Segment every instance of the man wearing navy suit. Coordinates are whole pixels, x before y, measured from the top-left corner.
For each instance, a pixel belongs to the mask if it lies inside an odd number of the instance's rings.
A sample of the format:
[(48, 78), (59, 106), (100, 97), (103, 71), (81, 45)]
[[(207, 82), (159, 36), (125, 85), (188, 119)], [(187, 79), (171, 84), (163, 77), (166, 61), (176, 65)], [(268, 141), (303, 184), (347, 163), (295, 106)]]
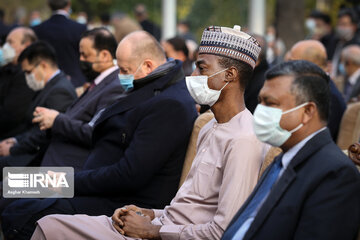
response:
[[(46, 141), (39, 143), (35, 142), (36, 146), (29, 146), (34, 143), (28, 139), (38, 138), (46, 134), (40, 130), (38, 126), (32, 123), (34, 109), (39, 106), (49, 108), (55, 109), (60, 112), (64, 112), (77, 97), (73, 86), (62, 71), (59, 70), (56, 61), (56, 55), (54, 50), (48, 43), (41, 41), (34, 43), (25, 49), (20, 55), (18, 61), (24, 71), (27, 85), (33, 90), (35, 91), (35, 96), (31, 102), (30, 106), (27, 110), (23, 124), (25, 130), (19, 134), (10, 138), (8, 138), (0, 142), (0, 156), (4, 156), (0, 160), (0, 167), (11, 166), (26, 166), (32, 159), (32, 154), (25, 154), (18, 158), (14, 159), (14, 156), (19, 154), (12, 152), (12, 148), (25, 143), (27, 148), (36, 149), (41, 148)], [(46, 137), (41, 138), (46, 140)]]
[(254, 130), (259, 139), (274, 146), (281, 147), (284, 153), (277, 157), (265, 172), (253, 192), (235, 216), (225, 232), (222, 239), (314, 239), (355, 239), (360, 225), (360, 175), (352, 162), (333, 142), (329, 131), (326, 127), (327, 120), (329, 113), (329, 89), (328, 85), (329, 77), (318, 67), (314, 64), (306, 61), (290, 61), (276, 66), (267, 72), (265, 83), (259, 94), (260, 103), (254, 113)]
[(119, 79), (120, 83), (126, 91), (126, 95), (118, 100), (114, 104), (97, 114), (89, 124), (93, 127), (93, 148), (81, 171), (77, 172), (74, 177), (75, 191), (74, 199), (21, 199), (14, 202), (6, 208), (2, 215), (2, 226), (7, 239), (28, 239), (35, 229), (37, 220), (49, 214), (65, 214), (112, 215), (117, 207), (134, 203), (139, 207), (156, 208), (162, 208), (169, 203), (177, 191), (184, 159), (194, 120), (197, 116), (194, 103), (186, 87), (181, 61), (176, 60), (166, 61), (165, 53), (156, 39), (144, 31), (139, 31), (130, 34), (121, 41), (116, 52), (117, 62), (120, 70)]
[(20, 64), (18, 64), (18, 58), (22, 51), (37, 40), (35, 33), (30, 28), (24, 27), (17, 27), (9, 33), (6, 39), (6, 42), (3, 47), (7, 48), (7, 58), (0, 60), (0, 139), (5, 139), (19, 134), (25, 130), (23, 123), (26, 116), (26, 112), (30, 106), (32, 100), (34, 96), (35, 92), (26, 85), (25, 75), (21, 68)]
[(341, 61), (344, 67), (346, 77), (344, 85), (344, 95), (346, 102), (350, 102), (357, 101), (360, 99), (360, 46), (358, 45), (350, 45), (346, 47), (342, 50), (342, 52)]
[(71, 4), (70, 0), (48, 0), (48, 4), (53, 12), (53, 14), (50, 18), (39, 25), (35, 26), (33, 29), (40, 40), (46, 41), (52, 45), (55, 48), (58, 60), (59, 68), (63, 70), (67, 75), (71, 77), (71, 81), (75, 87), (81, 86), (86, 80), (84, 75), (83, 75), (79, 66), (79, 43), (81, 38), (81, 34), (86, 30), (86, 25), (77, 23), (69, 18), (69, 12)]
[(89, 67), (88, 72), (92, 72), (93, 78), (88, 80), (92, 84), (90, 88), (63, 113), (56, 110), (43, 107), (37, 107), (34, 113), (33, 123), (39, 123), (40, 130), (47, 131), (47, 136), (50, 142), (42, 159), (43, 151), (37, 151), (37, 144), (47, 140), (40, 136), (37, 138), (33, 137), (11, 148), (10, 152), (14, 155), (32, 154), (36, 160), (32, 163), (35, 165), (50, 166), (72, 166), (76, 172), (81, 169), (91, 150), (92, 144), (92, 128), (88, 124), (96, 113), (112, 103), (121, 96), (123, 90), (118, 79), (118, 67), (114, 65), (113, 59), (115, 58), (117, 43), (113, 35), (106, 28), (95, 28), (84, 33), (80, 43), (80, 61), (88, 63)]

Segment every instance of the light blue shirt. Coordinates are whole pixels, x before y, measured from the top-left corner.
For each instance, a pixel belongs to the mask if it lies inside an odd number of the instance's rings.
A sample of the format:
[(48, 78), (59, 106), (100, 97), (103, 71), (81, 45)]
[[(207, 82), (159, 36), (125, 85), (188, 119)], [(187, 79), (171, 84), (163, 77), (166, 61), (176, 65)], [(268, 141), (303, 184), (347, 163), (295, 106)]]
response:
[[(319, 130), (311, 134), (301, 141), (294, 146), (285, 153), (283, 154), (282, 161), (282, 168), (280, 171), (277, 181), (279, 180), (283, 173), (286, 169), (293, 158), (304, 145), (313, 137), (320, 132), (326, 129), (326, 127), (324, 127)], [(267, 194), (259, 205), (249, 217), (243, 224), (236, 233), (233, 237), (232, 240), (242, 240), (252, 223), (259, 210), (267, 198), (270, 192)]]
[(56, 77), (54, 76), (56, 76), (61, 72), (58, 68), (50, 77), (48, 81), (47, 80), (47, 84), (49, 82), (54, 78)]

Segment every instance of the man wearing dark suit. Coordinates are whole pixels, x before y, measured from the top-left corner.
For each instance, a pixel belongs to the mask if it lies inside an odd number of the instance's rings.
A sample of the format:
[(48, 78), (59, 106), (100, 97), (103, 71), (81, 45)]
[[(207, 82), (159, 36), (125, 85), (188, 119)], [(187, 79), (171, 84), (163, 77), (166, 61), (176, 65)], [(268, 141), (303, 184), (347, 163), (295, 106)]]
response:
[(360, 38), (357, 34), (358, 22), (358, 17), (355, 9), (349, 8), (344, 8), (340, 10), (337, 17), (337, 20), (335, 32), (337, 37), (334, 52), (332, 59), (332, 71), (331, 76), (337, 77), (341, 73), (341, 69), (339, 64), (341, 59), (341, 53), (343, 49), (347, 46), (354, 45), (360, 45)]
[(35, 92), (28, 87), (25, 80), (25, 76), (18, 62), (18, 58), (21, 52), (28, 46), (37, 40), (35, 33), (29, 28), (19, 27), (10, 32), (10, 33), (7, 37), (6, 43), (7, 47), (3, 46), (3, 50), (7, 52), (6, 57), (3, 62), (4, 66), (0, 67), (0, 140), (14, 136), (25, 130), (21, 124), (24, 120), (25, 114), (29, 107)]
[(117, 207), (133, 203), (143, 207), (161, 208), (168, 204), (177, 191), (183, 163), (194, 120), (197, 114), (191, 97), (186, 88), (181, 62), (177, 61), (166, 62), (166, 57), (159, 43), (150, 35), (143, 31), (131, 33), (121, 41), (117, 49), (116, 55), (120, 71), (119, 78), (122, 85), (127, 92), (126, 96), (118, 100), (114, 104), (95, 116), (89, 124), (94, 127), (93, 134), (93, 141), (94, 147), (85, 163), (83, 170), (76, 173), (74, 177), (75, 189), (75, 197), (71, 199), (23, 199), (15, 201), (3, 212), (2, 221), (5, 234), (9, 239), (26, 239), (30, 237), (35, 228), (35, 222), (45, 215), (56, 213), (71, 214), (84, 213), (90, 215), (97, 215), (104, 214), (111, 216)]
[(71, 76), (71, 81), (75, 87), (81, 86), (86, 80), (84, 75), (83, 75), (79, 66), (79, 42), (82, 34), (86, 29), (86, 25), (77, 23), (69, 18), (69, 12), (71, 4), (70, 0), (48, 0), (48, 3), (54, 14), (47, 20), (33, 28), (39, 39), (46, 41), (52, 45), (56, 51), (59, 68), (63, 70), (65, 74)]
[(116, 57), (115, 55), (117, 43), (113, 35), (106, 28), (95, 28), (84, 33), (80, 42), (80, 61), (91, 63), (90, 67), (98, 77), (87, 80), (92, 83), (91, 87), (76, 101), (69, 107), (65, 113), (60, 113), (55, 110), (40, 107), (36, 108), (34, 122), (39, 123), (41, 130), (48, 130), (51, 135), (49, 145), (41, 163), (42, 166), (73, 166), (75, 171), (81, 170), (83, 165), (91, 150), (92, 142), (92, 128), (88, 124), (97, 112), (114, 102), (123, 93), (123, 89), (120, 84), (118, 77), (118, 67), (114, 65), (113, 61)]
[(159, 41), (160, 41), (161, 37), (161, 31), (159, 27), (156, 24), (149, 20), (147, 10), (145, 5), (143, 4), (139, 4), (137, 5), (136, 5), (134, 10), (135, 16), (137, 20), (143, 29), (152, 35)]
[(345, 101), (347, 102), (351, 101), (354, 97), (356, 101), (357, 100), (360, 94), (360, 47), (357, 45), (352, 45), (345, 47), (342, 52), (341, 61), (344, 67), (347, 78), (345, 82), (344, 89), (344, 93)]
[[(20, 144), (33, 144), (33, 141), (30, 141), (29, 138), (36, 138), (40, 135), (46, 134), (40, 130), (39, 127), (32, 123), (33, 113), (36, 107), (39, 106), (55, 109), (63, 113), (67, 108), (76, 98), (76, 94), (73, 86), (63, 73), (58, 69), (55, 52), (51, 46), (44, 42), (36, 42), (31, 45), (22, 52), (18, 60), (22, 67), (22, 69), (25, 73), (26, 81), (29, 87), (36, 92), (36, 94), (26, 114), (24, 123), (23, 124), (26, 131), (11, 138), (3, 140), (0, 144), (0, 155), (4, 157), (0, 161), (1, 167), (8, 166), (23, 166), (28, 164), (32, 157), (27, 155), (20, 158), (14, 159), (15, 154), (11, 153), (11, 148)], [(46, 141), (40, 144), (36, 142), (36, 146), (28, 146), (31, 148), (40, 149)]]
[[(298, 42), (291, 48), (290, 53), (290, 60), (306, 60), (311, 62), (322, 68), (323, 71), (328, 72), (327, 55), (326, 50), (323, 44), (316, 40), (303, 40)], [(329, 83), (330, 97), (330, 104), (329, 117), (327, 126), (335, 143), (336, 142), (339, 130), (342, 117), (346, 109), (346, 104), (342, 95), (336, 86), (334, 82), (330, 79)]]
[(225, 232), (222, 239), (333, 239), (355, 239), (360, 225), (360, 175), (352, 162), (334, 143), (326, 126), (329, 109), (329, 90), (328, 86), (329, 76), (314, 64), (306, 61), (290, 61), (276, 66), (267, 72), (265, 83), (259, 95), (260, 103), (254, 112), (254, 130), (259, 139), (274, 146), (281, 147), (284, 153), (277, 157), (265, 172), (253, 192), (235, 216)]
[(7, 36), (11, 30), (12, 29), (11, 26), (8, 25), (4, 23), (4, 21), (5, 13), (3, 9), (0, 9), (0, 45), (3, 45), (5, 42)]
[(258, 95), (264, 83), (265, 79), (265, 72), (268, 70), (269, 66), (267, 62), (266, 57), (267, 48), (265, 39), (262, 36), (254, 34), (256, 35), (253, 35), (259, 43), (261, 47), (261, 51), (259, 55), (258, 59), (256, 62), (255, 68), (251, 79), (248, 83), (245, 90), (244, 95), (245, 104), (247, 109), (252, 113), (253, 113), (258, 103)]

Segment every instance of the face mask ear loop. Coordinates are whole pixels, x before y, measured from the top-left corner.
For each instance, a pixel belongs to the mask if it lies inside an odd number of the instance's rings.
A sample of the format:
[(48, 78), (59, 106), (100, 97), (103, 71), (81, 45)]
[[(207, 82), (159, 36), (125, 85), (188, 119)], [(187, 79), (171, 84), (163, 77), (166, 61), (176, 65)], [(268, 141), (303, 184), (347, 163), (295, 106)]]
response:
[(230, 82), (226, 82), (226, 84), (218, 91), (222, 91), (229, 83)]
[(295, 132), (301, 128), (302, 126), (303, 128), (303, 124), (302, 123), (300, 124), (294, 129), (288, 132), (292, 133), (291, 134)]
[(224, 69), (209, 76), (208, 78), (210, 78), (218, 74), (227, 70), (229, 68), (225, 68), (227, 69)]
[(286, 111), (282, 113), (282, 115), (295, 111), (303, 107), (304, 106), (305, 106), (310, 102), (306, 102), (298, 106)]
[(137, 70), (131, 75), (135, 75), (139, 70), (143, 63), (143, 61), (142, 61), (137, 68)]

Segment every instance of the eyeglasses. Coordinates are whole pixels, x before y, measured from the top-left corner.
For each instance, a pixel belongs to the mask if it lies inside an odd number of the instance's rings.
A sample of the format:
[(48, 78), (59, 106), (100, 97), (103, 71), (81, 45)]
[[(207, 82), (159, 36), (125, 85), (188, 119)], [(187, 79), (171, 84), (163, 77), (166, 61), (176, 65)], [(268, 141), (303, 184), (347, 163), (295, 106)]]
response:
[(22, 71), (26, 74), (31, 74), (32, 72), (40, 63), (39, 63), (35, 64), (35, 66), (30, 70), (24, 70)]

